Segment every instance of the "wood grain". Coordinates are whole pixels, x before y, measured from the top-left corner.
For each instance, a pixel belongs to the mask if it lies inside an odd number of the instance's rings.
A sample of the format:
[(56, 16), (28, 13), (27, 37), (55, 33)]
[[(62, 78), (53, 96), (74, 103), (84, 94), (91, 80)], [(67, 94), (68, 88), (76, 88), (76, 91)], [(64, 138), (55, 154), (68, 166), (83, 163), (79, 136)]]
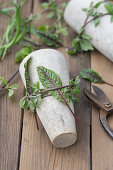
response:
[[(100, 123), (99, 118), (99, 110), (98, 110), (94, 107), (93, 106), (92, 113), (92, 170), (112, 170), (113, 168), (113, 156), (112, 158), (113, 152), (113, 141), (107, 134), (104, 130)], [(113, 84), (113, 63), (106, 58), (101, 54), (98, 52), (96, 51), (92, 53), (91, 58), (91, 67), (95, 70), (102, 76), (104, 80)], [(103, 89), (106, 94), (107, 94), (109, 98), (113, 103), (113, 87), (111, 87), (107, 85), (103, 84), (105, 85), (97, 85), (102, 89)], [(109, 119), (110, 126), (113, 128), (113, 117), (112, 115)]]
[[(68, 148), (62, 149), (57, 149), (53, 147), (49, 140), (47, 135), (40, 121), (39, 122), (39, 126), (40, 130), (38, 131), (37, 131), (33, 113), (29, 112), (30, 111), (25, 111), (24, 116), (23, 126), (22, 141), (21, 153), (20, 166), (20, 170), (26, 170), (24, 169), (31, 170), (35, 170), (39, 169), (40, 170), (73, 170), (89, 170), (90, 168), (90, 114), (90, 110), (89, 103), (86, 98), (82, 94), (79, 99), (82, 99), (80, 103), (75, 105), (75, 110), (78, 114), (80, 120), (79, 121), (77, 126), (78, 138), (76, 144)], [(71, 78), (72, 77), (78, 74), (80, 70), (86, 67), (90, 67), (90, 58), (88, 53), (84, 55), (82, 54), (78, 56), (72, 58), (66, 54), (65, 49), (61, 48), (59, 49), (66, 57), (70, 74)], [(76, 35), (74, 35), (73, 31), (70, 31), (70, 35), (69, 38), (64, 40), (63, 42), (68, 45), (70, 45), (72, 39)], [(34, 7), (34, 13), (39, 12), (40, 10), (39, 4), (37, 0), (35, 0)], [(82, 80), (81, 83), (81, 88), (85, 87), (89, 89), (90, 88), (90, 84)], [(38, 26), (46, 22), (43, 17), (39, 22), (34, 23), (37, 25), (35, 26)]]
[[(17, 170), (18, 168), (19, 153), (20, 145), (21, 130), (22, 124), (22, 114), (21, 110), (19, 106), (19, 101), (20, 99), (23, 95), (23, 84), (20, 78), (19, 73), (14, 79), (12, 82), (12, 83), (16, 83), (19, 85), (19, 89), (18, 90), (13, 97), (9, 100), (7, 95), (7, 91), (6, 93), (1, 93), (0, 96), (0, 170)], [(2, 64), (1, 62), (0, 65), (0, 76), (5, 76), (3, 77), (7, 79), (18, 69), (19, 65), (15, 64), (15, 52), (18, 50), (17, 47), (13, 47), (10, 54), (6, 56), (6, 57)], [(5, 30), (7, 26), (8, 18), (1, 15), (0, 16), (0, 37), (2, 37)], [(23, 14), (28, 14), (31, 4), (32, 3), (30, 3), (26, 5), (26, 10), (24, 10)], [(4, 0), (4, 3), (8, 1), (6, 0)]]

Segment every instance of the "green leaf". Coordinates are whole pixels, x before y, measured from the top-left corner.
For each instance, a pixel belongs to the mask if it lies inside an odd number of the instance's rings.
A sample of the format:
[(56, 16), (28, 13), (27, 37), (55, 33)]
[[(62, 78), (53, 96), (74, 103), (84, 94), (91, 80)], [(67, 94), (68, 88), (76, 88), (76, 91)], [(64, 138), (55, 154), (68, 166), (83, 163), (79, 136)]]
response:
[(82, 34), (82, 38), (87, 40), (91, 40), (91, 36), (87, 34)]
[(46, 8), (47, 8), (49, 4), (45, 2), (43, 3), (41, 3), (41, 7), (45, 9)]
[(28, 46), (21, 49), (21, 50), (16, 53), (16, 58), (15, 59), (16, 63), (19, 63), (20, 62), (28, 55), (34, 50), (34, 47), (30, 46)]
[[(48, 89), (49, 87), (49, 89), (54, 87), (58, 87), (62, 86), (62, 82), (58, 74), (56, 73), (52, 70), (46, 68), (42, 66), (38, 66), (40, 67), (37, 67), (37, 71), (38, 73), (39, 79), (41, 83), (44, 87), (44, 88)], [(66, 104), (64, 100), (67, 100), (65, 101), (69, 102), (69, 98), (66, 94), (65, 96), (64, 89), (62, 89), (60, 90), (50, 91), (48, 94), (52, 96), (57, 99), (57, 100)]]
[(49, 18), (54, 18), (55, 16), (55, 12), (51, 11), (51, 12), (47, 14), (46, 18), (51, 19)]
[(0, 77), (1, 83), (0, 81), (0, 85), (1, 87), (4, 83), (6, 86), (8, 85), (7, 80), (4, 79), (4, 77)]
[(111, 22), (113, 22), (113, 16), (111, 16)]
[(28, 109), (28, 104), (27, 97), (25, 95), (20, 101), (19, 103), (20, 107), (26, 110)]
[(84, 69), (84, 70), (80, 72), (80, 75), (85, 79), (87, 79), (92, 82), (96, 83), (100, 83), (101, 84), (105, 82), (103, 81), (101, 76), (96, 72), (92, 69), (91, 68), (88, 68)]
[(94, 20), (95, 27), (97, 27), (98, 26), (100, 22), (100, 18), (99, 17)]
[(108, 2), (104, 5), (109, 14), (113, 15), (113, 4), (110, 2)]
[(76, 55), (77, 53), (76, 49), (71, 49), (73, 50), (68, 50), (67, 53), (72, 56), (72, 55)]
[(68, 3), (69, 2), (63, 2), (62, 5), (63, 8), (67, 8), (66, 7)]
[[(40, 67), (37, 67), (37, 71), (38, 73), (39, 79), (41, 83), (44, 87), (44, 88), (49, 89), (47, 88), (52, 88), (55, 86), (53, 85), (58, 86), (56, 87), (62, 86), (62, 82), (58, 74), (56, 73), (52, 70), (46, 68), (42, 66), (38, 66)], [(54, 82), (54, 85), (53, 84)]]
[(80, 42), (81, 49), (84, 51), (94, 50), (94, 49), (89, 41), (84, 39), (81, 39)]
[(80, 101), (80, 99), (74, 96), (71, 98), (74, 103), (76, 103)]
[(31, 56), (24, 65), (25, 70), (25, 74), (26, 88), (26, 94), (30, 95), (28, 94), (32, 93), (31, 89), (32, 91), (31, 85), (29, 73), (29, 65), (32, 59)]
[(12, 84), (10, 87), (11, 89), (16, 90), (18, 89), (18, 85), (16, 84)]
[(57, 34), (52, 33), (43, 31), (36, 30), (32, 30), (32, 32), (34, 35), (39, 37), (44, 43), (45, 44), (48, 46), (52, 46), (56, 47), (56, 48), (60, 46), (61, 44), (60, 45), (61, 42)]
[(14, 93), (14, 90), (12, 89), (8, 89), (9, 93), (8, 91), (8, 95), (9, 99)]
[(78, 75), (75, 80), (75, 84), (76, 86), (79, 82), (80, 84), (80, 79)]
[(95, 4), (97, 5), (94, 6), (94, 8), (98, 8), (102, 3), (103, 2), (99, 2)]
[(28, 19), (31, 20), (36, 20), (40, 18), (42, 16), (40, 15), (42, 14), (38, 13), (34, 16), (32, 16)]
[(88, 8), (83, 8), (82, 10), (86, 12), (88, 12)]

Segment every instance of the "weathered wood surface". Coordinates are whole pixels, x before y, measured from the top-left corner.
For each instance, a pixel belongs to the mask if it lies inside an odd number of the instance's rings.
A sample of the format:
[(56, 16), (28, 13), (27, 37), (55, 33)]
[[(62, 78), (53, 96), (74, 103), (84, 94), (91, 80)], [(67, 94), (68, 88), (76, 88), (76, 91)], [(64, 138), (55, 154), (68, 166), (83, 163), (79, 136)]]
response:
[[(113, 141), (107, 134), (104, 130), (100, 123), (99, 118), (99, 110), (98, 110), (94, 107), (93, 106), (92, 113), (92, 170), (112, 170), (113, 168), (113, 156), (112, 158), (113, 152)], [(107, 59), (101, 54), (98, 52), (96, 51), (92, 53), (91, 58), (91, 67), (97, 71), (103, 78), (106, 81), (112, 84), (113, 84), (113, 63), (111, 62)], [(97, 85), (102, 89), (103, 89), (106, 94), (107, 94), (109, 98), (113, 103), (113, 87), (106, 85)], [(109, 122), (112, 129), (113, 129), (113, 117), (112, 115), (109, 119)]]
[[(41, 124), (40, 122), (39, 125), (40, 130), (38, 131), (37, 131), (35, 122), (34, 117), (34, 115), (28, 111), (24, 112), (23, 130), (22, 137), (21, 157), (20, 162), (20, 170), (26, 170), (24, 169), (30, 170), (34, 170), (38, 169), (43, 170), (69, 170), (67, 169), (74, 170), (89, 170), (90, 168), (90, 110), (89, 103), (82, 93), (80, 99), (82, 99), (80, 103), (75, 105), (75, 110), (78, 114), (79, 120), (77, 128), (78, 134), (78, 138), (76, 144), (68, 148), (64, 149), (56, 149), (56, 148), (52, 146), (44, 129)], [(61, 48), (59, 49), (66, 57), (70, 74), (70, 78), (78, 74), (80, 70), (86, 67), (90, 67), (90, 58), (88, 53), (84, 55), (82, 54), (73, 58), (67, 55), (65, 49)], [(63, 40), (64, 44), (70, 45), (71, 43), (72, 38), (75, 36), (73, 31), (70, 31), (70, 35), (68, 39)], [(35, 0), (34, 7), (34, 13), (41, 10), (40, 9), (40, 8), (37, 0)], [(81, 88), (85, 87), (89, 89), (90, 88), (90, 84), (82, 80), (81, 84)], [(38, 26), (46, 21), (42, 18), (39, 23), (34, 23)]]
[[(99, 112), (94, 106), (92, 112), (92, 135), (90, 132), (90, 114), (91, 116), (90, 104), (82, 92), (80, 99), (80, 103), (75, 105), (75, 112), (78, 114), (79, 120), (77, 127), (78, 138), (76, 143), (70, 147), (65, 149), (57, 149), (52, 146), (44, 129), (39, 119), (39, 126), (40, 130), (37, 131), (36, 125), (33, 113), (29, 111), (24, 112), (19, 108), (18, 103), (24, 92), (23, 85), (19, 75), (11, 82), (19, 83), (19, 89), (16, 93), (14, 97), (9, 101), (6, 94), (2, 93), (0, 95), (0, 170), (61, 170), (90, 170), (92, 167), (92, 170), (113, 170), (113, 161), (112, 154), (113, 152), (112, 141), (107, 135), (104, 131), (100, 124), (98, 117)], [(70, 77), (77, 75), (83, 68), (90, 67), (90, 62), (92, 68), (99, 72), (104, 78), (107, 82), (113, 83), (113, 64), (98, 52), (91, 53), (91, 62), (90, 59), (90, 55), (87, 53), (78, 55), (74, 57), (67, 56), (65, 49), (59, 47), (59, 50), (66, 56)], [(0, 63), (0, 76), (7, 78), (19, 67), (14, 63), (15, 51), (17, 51), (17, 47), (14, 47), (11, 52), (11, 53), (3, 63)], [(0, 16), (0, 35), (2, 35), (7, 23), (7, 17)], [(75, 35), (75, 34), (70, 28), (69, 32), (70, 36), (64, 39), (64, 43), (66, 46), (71, 44), (71, 41)], [(106, 92), (112, 101), (112, 94), (113, 96), (112, 88), (105, 85), (101, 85), (102, 89)], [(23, 14), (27, 14), (31, 11), (32, 5), (32, 0), (30, 1), (24, 9)], [(34, 0), (33, 13), (39, 12), (41, 10), (39, 6), (38, 0)], [(86, 81), (82, 80), (80, 84), (82, 90), (85, 86), (85, 88), (90, 89), (90, 84)], [(38, 26), (45, 23), (44, 16), (39, 22), (35, 22), (36, 26)], [(113, 128), (113, 118), (110, 118), (110, 124)], [(92, 164), (90, 163), (92, 158)], [(90, 151), (91, 145), (92, 147)], [(51, 22), (48, 23), (51, 24)]]
[[(9, 101), (7, 94), (8, 93), (0, 93), (0, 170), (17, 170), (19, 165), (20, 148), (21, 136), (22, 121), (23, 115), (22, 111), (19, 106), (18, 103), (20, 99), (23, 95), (23, 84), (20, 78), (20, 77), (19, 73), (14, 79), (11, 83), (15, 83), (19, 84), (19, 89), (15, 94)], [(13, 47), (10, 54), (5, 57), (7, 57), (2, 64), (1, 62), (0, 65), (0, 76), (5, 76), (3, 77), (7, 79), (18, 69), (19, 65), (15, 64), (15, 53), (18, 49), (15, 47)], [(0, 37), (2, 37), (7, 25), (8, 18), (1, 15), (0, 16)], [(24, 14), (28, 15), (30, 10), (31, 10), (31, 2), (29, 1), (30, 2), (26, 5), (26, 9), (24, 9), (23, 14), (26, 15)], [(4, 2), (4, 3), (8, 1), (6, 0), (2, 1)]]

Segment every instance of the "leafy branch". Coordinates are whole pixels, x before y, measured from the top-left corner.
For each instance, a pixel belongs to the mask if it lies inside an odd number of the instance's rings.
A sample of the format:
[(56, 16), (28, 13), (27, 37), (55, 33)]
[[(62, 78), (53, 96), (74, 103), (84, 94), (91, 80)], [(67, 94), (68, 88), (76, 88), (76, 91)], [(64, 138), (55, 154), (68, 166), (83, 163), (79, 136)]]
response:
[[(37, 67), (37, 70), (40, 82), (39, 84), (39, 80), (34, 86), (31, 85), (30, 78), (28, 72), (28, 63), (30, 62), (31, 58), (25, 64), (25, 70), (26, 88), (26, 96), (23, 97), (20, 101), (20, 107), (26, 109), (28, 109), (29, 108), (33, 113), (36, 108), (40, 106), (40, 104), (43, 100), (43, 98), (48, 96), (52, 96), (58, 100), (58, 101), (63, 103), (66, 104), (69, 109), (73, 115), (76, 120), (78, 120), (77, 119), (71, 108), (69, 104), (71, 100), (75, 102), (79, 101), (79, 100), (75, 95), (80, 93), (80, 87), (77, 85), (80, 81), (79, 77), (77, 77), (69, 81), (69, 85), (62, 86), (62, 82), (60, 78), (57, 73), (42, 66)], [(42, 84), (45, 89), (40, 89), (40, 83)], [(31, 90), (32, 88), (32, 92)]]
[(14, 91), (18, 89), (18, 85), (17, 84), (13, 84), (9, 86), (8, 83), (8, 81), (3, 78), (5, 77), (0, 77), (0, 92), (7, 91), (8, 91), (8, 97), (10, 98), (14, 93)]
[[(106, 16), (106, 15), (110, 15), (111, 17), (111, 22), (113, 22), (113, 4), (109, 1), (111, 0), (106, 0), (104, 1), (100, 1), (94, 5), (93, 1), (92, 3), (91, 1), (89, 8), (83, 8), (83, 12), (84, 10), (87, 14), (86, 18), (83, 25), (80, 30), (79, 34), (78, 35), (72, 42), (72, 48), (68, 50), (68, 54), (73, 55), (77, 54), (77, 53), (85, 51), (94, 50), (93, 46), (92, 46), (90, 41), (92, 37), (90, 35), (86, 34), (85, 33), (85, 27), (90, 23), (91, 23), (93, 20), (96, 28), (98, 26), (100, 22), (100, 18)], [(97, 10), (104, 2), (105, 4), (104, 6), (107, 12), (106, 13), (102, 13)], [(88, 18), (93, 17), (90, 19)]]

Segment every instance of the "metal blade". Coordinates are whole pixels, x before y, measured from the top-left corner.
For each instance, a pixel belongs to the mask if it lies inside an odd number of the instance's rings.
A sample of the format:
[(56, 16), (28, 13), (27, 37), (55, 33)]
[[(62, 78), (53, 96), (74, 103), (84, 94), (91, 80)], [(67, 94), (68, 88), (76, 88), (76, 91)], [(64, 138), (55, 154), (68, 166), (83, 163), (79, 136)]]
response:
[(100, 99), (104, 102), (110, 102), (108, 98), (104, 92), (103, 90), (102, 90), (98, 87), (94, 85), (92, 85), (94, 91), (96, 95), (100, 98), (102, 98)]
[[(96, 90), (96, 94), (98, 93), (98, 95), (92, 94), (94, 93), (92, 93), (88, 90), (84, 89), (84, 91), (86, 95), (92, 102), (93, 103), (99, 108), (108, 113), (109, 111), (113, 109), (113, 108), (112, 104), (110, 107), (105, 107), (105, 103), (109, 103), (110, 102), (106, 95), (105, 95), (103, 91), (101, 93), (101, 90), (97, 90), (99, 88), (95, 88)], [(102, 97), (103, 95), (103, 99)], [(100, 94), (102, 95), (99, 95)]]

